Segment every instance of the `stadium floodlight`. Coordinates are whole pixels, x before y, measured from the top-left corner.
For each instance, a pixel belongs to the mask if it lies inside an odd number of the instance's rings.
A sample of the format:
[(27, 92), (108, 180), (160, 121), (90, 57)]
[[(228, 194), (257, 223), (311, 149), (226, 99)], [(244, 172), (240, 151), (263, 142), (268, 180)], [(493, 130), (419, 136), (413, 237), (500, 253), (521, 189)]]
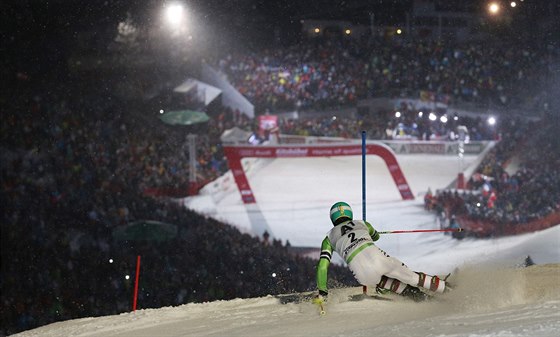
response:
[(495, 2), (491, 2), (490, 4), (489, 2), (488, 9), (489, 13), (493, 15), (497, 15), (500, 11), (500, 6), (499, 4)]
[(178, 3), (173, 3), (175, 4), (171, 4), (165, 8), (165, 15), (167, 22), (171, 25), (175, 27), (180, 25), (183, 21), (185, 17), (184, 9), (183, 5)]
[(491, 116), (487, 119), (487, 123), (492, 126), (496, 124), (496, 118), (492, 116)]

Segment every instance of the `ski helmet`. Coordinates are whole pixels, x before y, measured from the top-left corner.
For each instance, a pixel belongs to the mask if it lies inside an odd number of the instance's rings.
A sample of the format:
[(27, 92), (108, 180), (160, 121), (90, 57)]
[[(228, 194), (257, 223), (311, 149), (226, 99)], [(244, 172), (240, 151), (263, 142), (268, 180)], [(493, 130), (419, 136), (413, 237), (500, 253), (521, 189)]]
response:
[(353, 218), (353, 214), (352, 209), (348, 203), (344, 202), (336, 202), (330, 209), (330, 218), (332, 222), (335, 226), (343, 222), (344, 221), (352, 220)]

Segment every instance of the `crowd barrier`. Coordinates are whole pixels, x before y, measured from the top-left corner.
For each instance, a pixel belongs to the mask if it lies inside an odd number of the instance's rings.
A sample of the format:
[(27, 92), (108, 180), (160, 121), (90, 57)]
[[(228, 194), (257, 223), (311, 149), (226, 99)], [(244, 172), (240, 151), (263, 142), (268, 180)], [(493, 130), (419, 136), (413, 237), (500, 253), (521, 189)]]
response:
[[(459, 141), (430, 141), (408, 140), (381, 140), (378, 141), (388, 146), (397, 154), (417, 154), (422, 153), (429, 154), (458, 155), (460, 146), (463, 146), (463, 154), (479, 154), (483, 152), (491, 142), (489, 141), (473, 141), (460, 143)], [(277, 141), (278, 144), (315, 144), (338, 143), (358, 143), (360, 139), (349, 139), (333, 137), (317, 137), (288, 135), (280, 134)]]
[(498, 237), (515, 235), (543, 230), (560, 224), (560, 210), (545, 217), (521, 224), (503, 223), (494, 222), (494, 221), (472, 219), (467, 216), (458, 216), (457, 221), (462, 229), (463, 228), (467, 235), (478, 237)]

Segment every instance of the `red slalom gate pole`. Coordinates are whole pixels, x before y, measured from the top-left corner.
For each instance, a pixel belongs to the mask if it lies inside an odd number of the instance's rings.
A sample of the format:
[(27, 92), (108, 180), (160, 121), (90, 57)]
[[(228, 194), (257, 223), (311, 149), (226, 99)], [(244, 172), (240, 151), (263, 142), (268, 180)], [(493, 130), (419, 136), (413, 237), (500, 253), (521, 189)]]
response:
[(135, 283), (133, 301), (133, 307), (132, 309), (134, 313), (136, 310), (137, 305), (138, 289), (139, 280), (140, 266), (141, 258), (139, 254), (137, 257), (136, 271), (135, 278)]
[(416, 233), (437, 232), (461, 232), (464, 230), (461, 228), (450, 228), (448, 229), (437, 229), (417, 230), (404, 230), (384, 231), (380, 231), (377, 233), (382, 234), (389, 234), (410, 233)]

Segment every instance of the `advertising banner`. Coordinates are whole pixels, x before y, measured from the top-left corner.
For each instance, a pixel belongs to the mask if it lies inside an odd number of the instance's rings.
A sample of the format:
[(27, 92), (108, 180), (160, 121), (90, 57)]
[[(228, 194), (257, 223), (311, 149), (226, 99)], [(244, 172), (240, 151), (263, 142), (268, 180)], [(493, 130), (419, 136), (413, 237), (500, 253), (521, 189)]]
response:
[[(305, 145), (299, 146), (295, 145), (277, 146), (224, 146), (224, 151), (235, 180), (241, 195), (242, 201), (246, 204), (257, 203), (240, 160), (247, 157), (264, 158), (286, 158), (309, 157), (320, 157), (362, 155), (362, 147), (358, 144), (339, 144), (337, 145)], [(388, 169), (403, 200), (413, 200), (414, 196), (398, 163), (394, 153), (391, 148), (381, 143), (370, 144), (365, 145), (366, 155), (376, 155), (381, 157), (384, 161)]]

